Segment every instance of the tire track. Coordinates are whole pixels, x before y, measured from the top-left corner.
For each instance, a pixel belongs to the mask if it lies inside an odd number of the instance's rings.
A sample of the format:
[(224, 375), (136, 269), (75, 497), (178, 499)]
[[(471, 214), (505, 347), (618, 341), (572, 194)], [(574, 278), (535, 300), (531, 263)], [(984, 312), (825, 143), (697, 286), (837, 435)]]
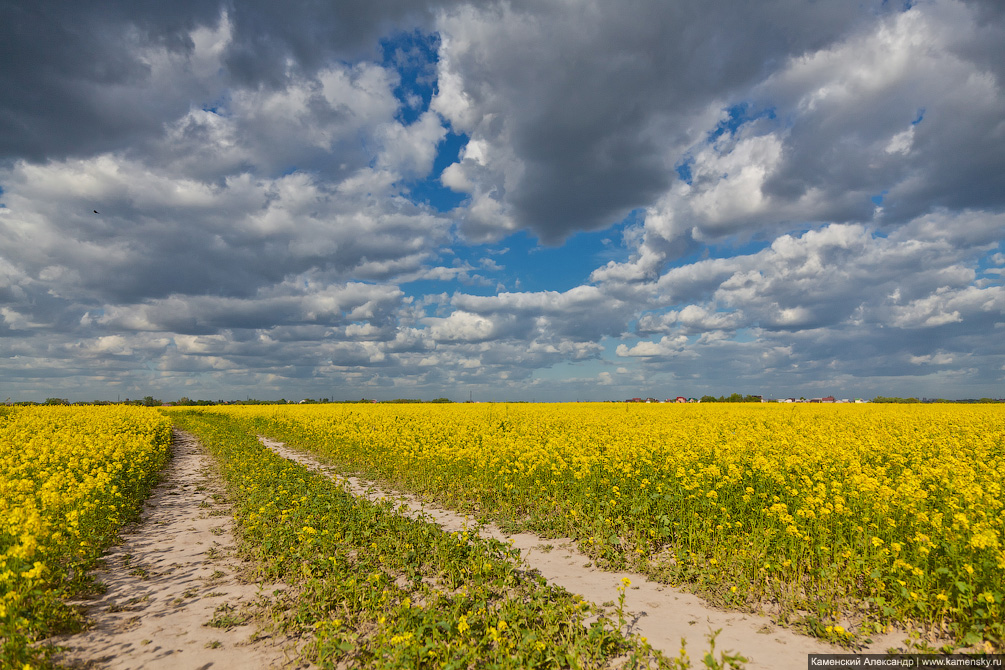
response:
[[(631, 612), (632, 630), (647, 638), (651, 645), (673, 658), (679, 654), (682, 637), (688, 641), (688, 653), (697, 659), (707, 650), (706, 635), (721, 629), (716, 641), (716, 649), (740, 653), (748, 659), (747, 667), (753, 669), (806, 669), (809, 654), (847, 653), (847, 650), (779, 626), (766, 616), (714, 608), (696, 595), (653, 581), (639, 573), (606, 571), (593, 567), (591, 558), (579, 551), (571, 538), (548, 539), (529, 533), (505, 533), (492, 524), (480, 527), (481, 535), (510, 543), (517, 548), (530, 568), (537, 570), (550, 582), (597, 604), (617, 601), (623, 577), (630, 579), (633, 585), (626, 591), (625, 606)], [(393, 500), (401, 514), (433, 521), (447, 532), (472, 531), (475, 525), (471, 517), (427, 505), (412, 495), (382, 490), (373, 484), (355, 477), (346, 477), (307, 454), (286, 447), (283, 443), (259, 435), (260, 442), (278, 455), (345, 483), (353, 494), (374, 501)], [(884, 653), (888, 648), (902, 645), (904, 635), (890, 635), (875, 640), (863, 653)]]
[(222, 502), (224, 489), (209, 457), (195, 436), (175, 429), (171, 461), (165, 470), (164, 478), (147, 501), (139, 523), (123, 531), (121, 543), (111, 548), (104, 559), (107, 567), (93, 574), (108, 590), (97, 599), (75, 603), (84, 606), (91, 625), (85, 632), (46, 640), (66, 649), (53, 660), (69, 667), (168, 670), (223, 668), (308, 668), (297, 659), (296, 641), (263, 633), (254, 623), (254, 616), (281, 585), (248, 583), (239, 577), (246, 566), (235, 554), (236, 545), (229, 506)]

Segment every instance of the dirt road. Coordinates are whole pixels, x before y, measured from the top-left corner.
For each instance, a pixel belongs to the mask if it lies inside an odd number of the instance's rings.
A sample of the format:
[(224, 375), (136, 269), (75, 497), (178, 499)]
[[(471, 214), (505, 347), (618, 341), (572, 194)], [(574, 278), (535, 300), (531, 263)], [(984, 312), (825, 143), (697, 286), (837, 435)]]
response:
[(50, 640), (69, 649), (55, 659), (71, 667), (166, 670), (288, 668), (309, 667), (297, 663), (294, 641), (262, 634), (252, 617), (262, 609), (254, 606), (283, 586), (250, 584), (240, 578), (244, 565), (236, 555), (231, 513), (223, 498), (224, 490), (213, 469), (211, 460), (195, 437), (176, 430), (172, 456), (163, 481), (148, 500), (140, 522), (123, 533), (123, 542), (111, 549), (105, 560), (106, 568), (94, 576), (108, 587), (104, 596), (83, 603), (94, 626), (82, 633)]

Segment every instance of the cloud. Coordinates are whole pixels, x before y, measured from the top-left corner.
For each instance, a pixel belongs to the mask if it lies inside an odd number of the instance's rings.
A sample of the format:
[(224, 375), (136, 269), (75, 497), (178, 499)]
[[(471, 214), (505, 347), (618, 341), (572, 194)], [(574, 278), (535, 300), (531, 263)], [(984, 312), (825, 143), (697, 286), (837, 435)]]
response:
[(429, 326), (429, 332), (434, 340), (444, 341), (484, 342), (499, 338), (504, 334), (505, 325), (482, 316), (459, 310), (444, 318), (430, 318), (425, 321)]
[[(688, 290), (685, 281), (691, 269), (688, 265), (670, 272), (658, 283), (667, 288), (664, 300), (704, 296), (709, 303), (734, 311), (718, 315), (721, 324), (727, 321), (736, 327), (753, 326), (791, 330), (835, 326), (867, 317), (888, 325), (919, 324), (931, 318), (929, 325), (956, 319), (944, 309), (945, 305), (967, 303), (970, 311), (993, 309), (1000, 286), (974, 287), (975, 273), (967, 264), (984, 249), (983, 245), (952, 245), (947, 241), (955, 236), (953, 231), (970, 225), (971, 217), (963, 216), (956, 220), (939, 217), (946, 228), (942, 235), (926, 240), (906, 230), (888, 237), (876, 236), (860, 224), (835, 225), (797, 237), (781, 236), (770, 247), (751, 256), (698, 264), (692, 277), (704, 291)], [(663, 324), (683, 322), (689, 308), (663, 316)], [(717, 265), (722, 271), (711, 281), (706, 280), (710, 273), (700, 265)], [(904, 315), (916, 312), (923, 304), (926, 317), (920, 322)], [(708, 320), (706, 311), (690, 310), (692, 321)], [(999, 231), (1005, 230), (1005, 218), (985, 217), (996, 222)], [(927, 228), (928, 220), (922, 218), (911, 228)]]
[(660, 315), (646, 314), (638, 320), (636, 331), (641, 334), (668, 332), (672, 330), (678, 330), (685, 334), (697, 334), (725, 329), (734, 331), (742, 321), (743, 315), (739, 312), (712, 312), (702, 306), (691, 304), (680, 310), (671, 310)]
[(618, 334), (623, 326), (617, 317), (627, 315), (624, 304), (592, 286), (579, 286), (565, 292), (548, 291), (530, 292), (505, 292), (495, 296), (455, 295), (451, 301), (455, 307), (483, 314), (512, 314), (533, 322), (541, 332), (552, 332), (577, 339), (595, 340), (606, 334)]
[[(154, 390), (257, 395), (363, 393), (440, 396), (462, 388), (502, 397), (580, 398), (594, 393), (645, 394), (752, 391), (775, 384), (787, 395), (829, 384), (890, 395), (920, 383), (986, 396), (1001, 383), (1005, 158), (1002, 153), (1005, 12), (991, 1), (824, 3), (776, 0), (741, 6), (724, 0), (626, 4), (432, 1), (225, 4), (186, 0), (169, 11), (140, 3), (104, 3), (101, 13), (79, 3), (47, 2), (0, 8), (0, 36), (9, 64), (0, 74), (0, 295), (0, 375), (22, 394), (55, 395), (58, 388), (146, 395)], [(548, 253), (525, 253), (537, 241)]]
[(98, 316), (84, 315), (88, 324), (119, 330), (160, 331), (188, 334), (215, 333), (225, 329), (264, 329), (297, 324), (318, 324), (328, 326), (350, 325), (354, 322), (366, 322), (365, 326), (356, 326), (350, 333), (356, 336), (378, 332), (377, 327), (395, 313), (403, 295), (394, 287), (352, 283), (342, 286), (328, 286), (317, 289), (287, 285), (251, 298), (228, 298), (216, 296), (174, 296), (129, 307), (108, 306)]
[(953, 363), (955, 359), (953, 355), (945, 353), (937, 353), (935, 354), (920, 356), (910, 356), (909, 359), (912, 364), (919, 365), (931, 364), (936, 365), (947, 365)]
[(525, 3), (492, 4), (476, 8), (466, 5), (443, 13), (437, 25), (443, 37), (440, 58), (440, 89), (433, 107), (457, 129), (468, 134), (478, 149), (445, 172), (445, 182), (471, 195), (483, 215), (468, 226), (486, 236), (494, 225), (499, 235), (512, 228), (514, 218), (548, 243), (557, 243), (575, 231), (602, 228), (651, 201), (670, 186), (677, 156), (699, 138), (718, 111), (708, 103), (728, 98), (757, 83), (771, 64), (825, 43), (861, 22), (863, 15), (856, 9), (781, 1), (765, 3), (746, 9), (722, 2), (659, 4), (631, 2), (629, 8), (584, 0), (572, 12), (561, 6), (547, 8)]
[(786, 231), (838, 222), (874, 222), (888, 229), (937, 211), (1000, 211), (1004, 204), (999, 187), (1005, 164), (992, 139), (1000, 135), (1005, 97), (993, 66), (981, 54), (1000, 48), (990, 43), (1001, 28), (981, 25), (979, 9), (949, 0), (915, 5), (906, 11), (881, 14), (872, 24), (860, 25), (823, 48), (789, 52), (772, 74), (734, 94), (735, 105), (718, 104), (719, 120), (706, 125), (708, 135), (696, 138), (676, 165), (680, 179), (646, 205), (642, 243), (633, 259), (596, 270), (595, 280), (639, 281), (704, 244), (769, 239)]
[[(5, 251), (39, 284), (52, 286), (61, 295), (97, 300), (132, 301), (175, 294), (253, 296), (260, 288), (309, 272), (322, 280), (379, 279), (418, 269), (449, 236), (449, 221), (388, 191), (360, 191), (352, 182), (332, 186), (301, 172), (271, 180), (257, 179), (246, 173), (214, 185), (173, 177), (127, 159), (107, 155), (88, 161), (70, 161), (39, 166), (21, 163), (2, 177), (7, 185), (5, 217), (0, 218), (8, 244)], [(91, 207), (99, 207), (100, 215), (92, 214)]]
[(619, 335), (626, 329), (631, 310), (629, 306), (591, 286), (580, 286), (566, 292), (547, 291), (516, 293), (503, 292), (495, 296), (481, 296), (459, 293), (451, 297), (450, 306), (453, 311), (447, 318), (425, 318), (431, 334), (436, 340), (501, 343), (512, 342), (519, 347), (522, 342), (530, 354), (569, 356), (575, 359), (595, 356), (600, 347), (595, 343), (603, 337)]
[(943, 212), (915, 219), (887, 237), (858, 224), (835, 224), (797, 236), (780, 236), (766, 249), (751, 254), (686, 264), (667, 271), (656, 283), (656, 302), (675, 307), (646, 313), (636, 322), (637, 337), (663, 333), (661, 340), (617, 345), (617, 356), (644, 358), (649, 367), (683, 377), (698, 375), (715, 379), (744, 378), (767, 380), (784, 372), (791, 384), (825, 375), (828, 379), (915, 375), (928, 364), (945, 365), (965, 361), (974, 376), (989, 378), (990, 362), (1003, 352), (997, 340), (1005, 312), (1005, 291), (999, 283), (979, 284), (973, 264), (995, 248), (1005, 229), (1003, 216), (965, 213), (953, 217)]
[(30, 6), (7, 5), (0, 16), (8, 65), (0, 75), (0, 157), (18, 157), (36, 161), (84, 156), (126, 149), (160, 135), (163, 125), (183, 116), (194, 102), (199, 107), (227, 97), (229, 93), (282, 91), (295, 79), (311, 79), (334, 62), (369, 60), (375, 55), (377, 40), (398, 29), (430, 26), (434, 10), (451, 2), (344, 2), (324, 6), (300, 1), (285, 3), (281, 8), (267, 2), (221, 3), (214, 0), (186, 0), (166, 8), (135, 2), (105, 2), (100, 13), (74, 2), (51, 0)]
[(631, 347), (622, 344), (618, 346), (616, 352), (618, 356), (627, 357), (659, 357), (664, 358), (676, 356), (686, 351), (687, 338), (683, 336), (671, 337), (665, 336), (657, 342), (647, 341), (642, 341)]
[(828, 48), (792, 61), (785, 69), (765, 81), (757, 94), (780, 108), (778, 112), (799, 115), (785, 139), (785, 161), (773, 173), (765, 189), (770, 195), (791, 200), (818, 188), (825, 197), (805, 217), (835, 220), (863, 219), (869, 217), (869, 197), (884, 191), (883, 218), (892, 222), (908, 220), (937, 207), (967, 208), (1002, 207), (1002, 194), (986, 176), (1003, 172), (1005, 159), (988, 147), (988, 140), (1000, 132), (1003, 91), (988, 64), (967, 58), (961, 47), (967, 43), (979, 44), (990, 37), (973, 8), (959, 2), (932, 2), (882, 19), (873, 29)]

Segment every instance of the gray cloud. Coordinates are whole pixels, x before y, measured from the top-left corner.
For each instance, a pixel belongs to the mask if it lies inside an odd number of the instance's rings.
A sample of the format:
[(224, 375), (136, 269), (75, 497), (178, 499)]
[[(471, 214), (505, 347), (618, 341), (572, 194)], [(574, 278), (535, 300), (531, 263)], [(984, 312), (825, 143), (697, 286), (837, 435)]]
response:
[(656, 302), (684, 306), (650, 312), (638, 322), (638, 343), (619, 345), (617, 354), (626, 359), (640, 359), (652, 373), (662, 372), (680, 380), (701, 373), (705, 381), (727, 379), (731, 375), (776, 388), (809, 388), (822, 378), (841, 381), (846, 388), (863, 388), (862, 380), (878, 376), (904, 389), (910, 376), (936, 377), (929, 384), (954, 384), (969, 376), (968, 383), (990, 383), (1001, 377), (1000, 331), (1005, 327), (1005, 291), (998, 280), (980, 280), (974, 269), (977, 260), (989, 258), (1005, 231), (1003, 215), (948, 215), (944, 212), (915, 219), (889, 236), (880, 236), (858, 224), (835, 225), (797, 237), (781, 236), (767, 249), (748, 256), (702, 261), (670, 270), (658, 281)]
[[(359, 1), (319, 4), (300, 1), (283, 3), (257, 2), (230, 3), (217, 0), (185, 0), (167, 5), (148, 2), (103, 2), (99, 10), (82, 3), (48, 0), (38, 3), (6, 3), (0, 10), (0, 52), (5, 66), (0, 74), (0, 158), (23, 158), (34, 161), (90, 155), (129, 148), (139, 141), (160, 135), (163, 124), (183, 116), (190, 108), (217, 104), (227, 90), (284, 89), (293, 79), (310, 78), (333, 62), (375, 58), (378, 39), (398, 30), (429, 26), (434, 9), (451, 1), (419, 3), (404, 0), (378, 3)], [(209, 38), (223, 23), (230, 37), (225, 44), (213, 45)], [(217, 64), (206, 68), (210, 54)]]
[[(965, 58), (964, 44), (972, 51), (983, 42), (996, 40), (995, 34), (979, 25), (979, 15), (960, 3), (945, 2), (920, 5), (905, 13), (888, 17), (872, 30), (793, 63), (764, 84), (763, 101), (792, 96), (778, 110), (799, 117), (785, 138), (781, 159), (765, 182), (765, 194), (792, 200), (816, 189), (819, 204), (846, 202), (837, 209), (819, 208), (806, 216), (834, 220), (864, 220), (871, 217), (870, 196), (885, 192), (883, 220), (901, 222), (937, 207), (962, 208), (1001, 208), (1005, 203), (999, 184), (1005, 173), (1005, 158), (993, 148), (993, 138), (1001, 133), (1001, 110), (1005, 104), (1001, 83), (987, 63)], [(858, 203), (838, 196), (841, 192), (857, 194)]]
[(482, 147), (477, 158), (458, 165), (478, 202), (490, 200), (498, 204), (494, 219), (473, 218), (470, 226), (480, 234), (493, 222), (502, 233), (512, 227), (508, 216), (529, 227), (546, 242), (555, 243), (577, 230), (601, 228), (650, 202), (673, 182), (673, 167), (681, 152), (702, 136), (717, 110), (788, 58), (822, 46), (862, 23), (871, 12), (847, 5), (778, 1), (742, 7), (732, 3), (632, 3), (628, 6), (586, 2), (575, 11), (520, 4), (492, 5), (478, 11), (465, 6), (438, 22), (443, 35), (440, 93), (435, 108)]
[(217, 21), (221, 9), (217, 3), (180, 2), (169, 7), (155, 3), (103, 3), (100, 12), (80, 3), (51, 1), (42, 3), (5, 3), (0, 11), (2, 57), (5, 65), (0, 74), (0, 158), (18, 157), (33, 160), (90, 154), (125, 146), (147, 133), (157, 132), (164, 119), (185, 111), (190, 103), (185, 93), (194, 93), (197, 86), (186, 91), (164, 90), (159, 87), (157, 68), (148, 57), (156, 53), (168, 57), (187, 57), (193, 51), (190, 30)]
[(591, 286), (580, 286), (565, 292), (546, 291), (531, 293), (502, 293), (494, 297), (455, 295), (451, 301), (452, 306), (461, 311), (489, 317), (503, 315), (518, 318), (527, 332), (535, 332), (541, 336), (566, 338), (572, 341), (596, 341), (605, 336), (617, 336), (626, 330), (628, 321), (635, 308)]
[(996, 18), (962, 3), (947, 1), (915, 4), (910, 10), (882, 15), (817, 50), (790, 54), (764, 79), (733, 93), (740, 107), (723, 106), (715, 132), (683, 151), (678, 167), (687, 174), (646, 206), (643, 238), (634, 259), (596, 270), (594, 280), (638, 281), (652, 277), (673, 260), (707, 244), (770, 239), (781, 233), (834, 222), (874, 222), (889, 230), (933, 210), (1001, 212), (1005, 159), (996, 149), (1002, 129), (1005, 96), (994, 66), (981, 54), (1000, 48), (994, 37), (1004, 24), (979, 23)]
[[(165, 175), (113, 156), (85, 163), (71, 162), (36, 167), (22, 164), (7, 175), (6, 216), (0, 220), (7, 242), (5, 249), (27, 275), (44, 284), (50, 276), (62, 294), (97, 300), (134, 301), (176, 294), (252, 296), (262, 287), (278, 283), (288, 277), (310, 272), (320, 280), (377, 279), (419, 268), (435, 247), (448, 239), (450, 222), (387, 191), (387, 179), (366, 169), (356, 182), (351, 179), (333, 187), (300, 172), (275, 180), (257, 180), (243, 174), (217, 186)], [(92, 206), (100, 207), (100, 215), (90, 212)]]
[[(105, 3), (100, 13), (76, 2), (0, 8), (0, 294), (0, 377), (18, 393), (46, 397), (57, 392), (186, 395), (333, 395), (438, 396), (468, 388), (494, 398), (560, 398), (679, 390), (811, 393), (825, 385), (888, 394), (928, 386), (984, 396), (1002, 381), (1005, 157), (1002, 153), (1005, 14), (998, 2), (939, 0), (911, 3), (702, 2), (550, 5), (528, 2), (400, 2), (377, 3), (175, 3), (168, 9), (148, 3)], [(493, 242), (521, 230), (550, 245), (620, 222), (607, 237), (623, 239), (580, 287), (561, 277), (562, 290), (504, 291), (503, 286), (548, 286), (558, 269), (499, 254)], [(439, 53), (401, 47), (384, 65), (380, 39), (416, 29)], [(437, 202), (429, 177), (465, 196), (451, 212)], [(457, 157), (437, 152), (460, 136), (468, 139)], [(565, 253), (593, 244), (582, 235)]]
[(309, 286), (286, 286), (284, 291), (273, 291), (248, 299), (201, 296), (172, 297), (127, 307), (112, 307), (102, 310), (99, 315), (85, 314), (83, 322), (120, 331), (139, 331), (172, 332), (180, 334), (214, 334), (226, 329), (268, 329), (288, 325), (314, 323), (329, 326), (342, 326), (358, 321), (365, 321), (375, 327), (387, 322), (398, 306), (402, 297), (401, 292), (393, 287), (364, 284), (350, 284), (343, 286), (329, 286), (313, 289)]

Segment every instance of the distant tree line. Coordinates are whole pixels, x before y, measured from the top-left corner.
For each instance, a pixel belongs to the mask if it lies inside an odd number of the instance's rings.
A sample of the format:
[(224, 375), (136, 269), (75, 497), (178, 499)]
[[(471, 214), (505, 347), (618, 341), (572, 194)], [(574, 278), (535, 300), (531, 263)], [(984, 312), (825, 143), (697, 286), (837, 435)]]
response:
[(326, 397), (317, 399), (307, 398), (297, 401), (291, 401), (284, 398), (277, 400), (261, 400), (248, 398), (244, 400), (227, 401), (221, 400), (216, 401), (200, 400), (192, 400), (184, 397), (170, 404), (181, 406), (212, 405), (221, 404), (246, 405), (291, 404), (367, 404), (380, 403), (385, 404), (452, 403), (450, 399), (444, 397), (428, 400), (404, 398), (380, 401), (373, 399), (363, 398), (356, 400), (332, 400)]
[(128, 398), (123, 401), (108, 401), (102, 400), (70, 402), (67, 398), (49, 397), (44, 402), (26, 401), (20, 401), (9, 404), (21, 406), (42, 405), (54, 406), (65, 405), (93, 405), (97, 406), (121, 404), (153, 407), (163, 405), (162, 401), (151, 396), (146, 396), (142, 399), (129, 400)]
[(703, 403), (712, 402), (729, 402), (733, 403), (740, 402), (762, 402), (762, 396), (756, 395), (743, 395), (738, 393), (734, 393), (726, 397), (722, 395), (716, 397), (709, 395), (702, 396), (699, 400)]

